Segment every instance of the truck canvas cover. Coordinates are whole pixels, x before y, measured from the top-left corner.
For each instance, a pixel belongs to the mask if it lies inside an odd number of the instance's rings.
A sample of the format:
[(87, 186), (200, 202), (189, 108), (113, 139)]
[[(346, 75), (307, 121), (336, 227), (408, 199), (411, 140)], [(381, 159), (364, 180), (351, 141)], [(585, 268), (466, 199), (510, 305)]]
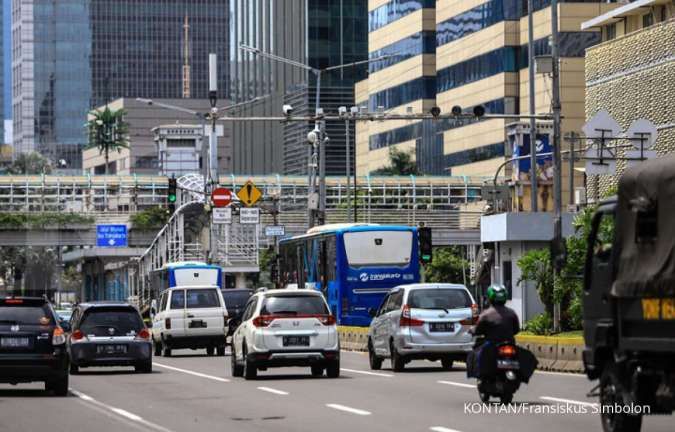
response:
[(665, 156), (656, 159), (643, 162), (625, 171), (619, 182), (619, 190), (616, 214), (615, 242), (617, 254), (618, 268), (612, 294), (617, 297), (654, 297), (659, 298), (675, 296), (675, 156)]

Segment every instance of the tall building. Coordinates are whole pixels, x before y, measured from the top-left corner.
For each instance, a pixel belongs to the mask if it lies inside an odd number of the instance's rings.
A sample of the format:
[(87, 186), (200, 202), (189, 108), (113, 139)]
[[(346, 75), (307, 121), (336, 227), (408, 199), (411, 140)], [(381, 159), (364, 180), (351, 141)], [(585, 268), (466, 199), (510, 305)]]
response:
[[(469, 113), (476, 105), (482, 105), (488, 113), (528, 113), (529, 84), (528, 73), (528, 35), (527, 2), (520, 0), (484, 0), (480, 1), (432, 0), (369, 0), (369, 55), (373, 57), (386, 53), (396, 54), (384, 62), (370, 64), (370, 77), (356, 86), (357, 99), (361, 105), (390, 112), (404, 113), (410, 106), (413, 112), (427, 112), (434, 104), (447, 114), (456, 104)], [(357, 124), (357, 173), (364, 175), (387, 164), (387, 151), (392, 146), (414, 152), (418, 166), (423, 173), (434, 174), (493, 176), (506, 155), (512, 151), (506, 143), (506, 120), (491, 119), (478, 121), (388, 121)], [(581, 22), (610, 7), (599, 1), (559, 2), (559, 13), (563, 133), (579, 130), (584, 121), (583, 74), (585, 48), (600, 42), (600, 33), (595, 29), (581, 30)], [(534, 1), (534, 55), (550, 54), (551, 15), (550, 0)], [(538, 74), (535, 83), (535, 105), (537, 113), (550, 112), (551, 80), (550, 75)]]
[[(625, 132), (635, 120), (645, 118), (657, 126), (658, 137), (652, 149), (659, 155), (675, 153), (675, 117), (673, 107), (675, 96), (675, 2), (641, 1), (622, 5), (583, 23), (582, 28), (602, 30), (603, 42), (586, 51), (585, 79), (586, 115), (589, 119), (601, 110), (607, 110)], [(626, 160), (617, 160), (617, 172), (613, 175), (591, 175), (587, 180), (587, 199), (598, 200), (617, 184), (618, 176), (626, 168)], [(619, 156), (623, 155), (624, 149), (619, 149)]]
[[(234, 102), (245, 102), (261, 96), (265, 98), (236, 111), (234, 115), (280, 115), (283, 105), (289, 103), (294, 107), (294, 115), (314, 114), (316, 84), (314, 75), (301, 68), (281, 63), (239, 50), (239, 44), (245, 44), (319, 69), (367, 59), (367, 5), (361, 0), (264, 0), (258, 1), (232, 0), (230, 4), (231, 30), (230, 44), (231, 66), (231, 95)], [(307, 173), (308, 149), (306, 135), (314, 126), (309, 124), (249, 123), (234, 123), (234, 172), (245, 174), (279, 173), (299, 175)], [(337, 112), (338, 106), (354, 106), (353, 85), (365, 77), (367, 67), (363, 66), (324, 73), (321, 78), (320, 101), (325, 112)], [(330, 139), (326, 152), (327, 174), (344, 174), (346, 169), (345, 150), (346, 139), (343, 121), (325, 126)], [(352, 130), (350, 144), (353, 148), (354, 134)]]
[(64, 0), (54, 1), (14, 0), (12, 25), (13, 33), (13, 71), (14, 143), (16, 152), (40, 151), (54, 161), (64, 159), (70, 169), (81, 170), (81, 152), (86, 143), (86, 135), (83, 126), (88, 110), (119, 97), (180, 98), (184, 96), (186, 72), (190, 98), (203, 99), (208, 98), (208, 53), (213, 52), (219, 55), (219, 95), (222, 100), (228, 93), (228, 2), (223, 0), (152, 0), (132, 1), (110, 0)]
[(2, 101), (0, 108), (3, 112), (0, 121), (2, 121), (0, 139), (4, 143), (11, 143), (12, 139), (12, 130), (11, 126), (12, 110), (12, 81), (11, 76), (12, 68), (11, 55), (12, 51), (11, 40), (11, 30), (12, 16), (11, 12), (12, 0), (3, 0), (0, 5), (2, 17), (1, 21), (2, 25), (0, 48), (2, 55), (0, 58), (1, 67), (0, 74), (2, 74), (0, 89), (2, 93), (1, 97)]

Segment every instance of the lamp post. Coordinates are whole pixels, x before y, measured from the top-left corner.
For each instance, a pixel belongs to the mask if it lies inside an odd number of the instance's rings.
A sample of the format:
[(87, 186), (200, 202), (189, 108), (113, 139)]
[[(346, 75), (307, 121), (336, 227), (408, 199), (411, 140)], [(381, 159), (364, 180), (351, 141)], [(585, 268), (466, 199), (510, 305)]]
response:
[(325, 174), (325, 147), (327, 139), (325, 136), (325, 121), (323, 118), (323, 111), (320, 107), (321, 83), (322, 73), (345, 68), (346, 68), (381, 60), (392, 57), (388, 55), (366, 60), (359, 61), (323, 68), (322, 69), (313, 67), (304, 63), (282, 57), (274, 54), (262, 51), (258, 48), (243, 44), (240, 44), (240, 49), (265, 58), (276, 61), (303, 69), (314, 74), (316, 78), (315, 118), (315, 127), (313, 131), (316, 135), (316, 142), (312, 143), (313, 149), (309, 162), (308, 177), (308, 210), (309, 228), (313, 227), (316, 223), (314, 210), (309, 204), (312, 200), (312, 196), (316, 194), (316, 187), (315, 183), (316, 175), (311, 172), (315, 169), (318, 161), (319, 175), (318, 210), (319, 220), (321, 223), (325, 222), (326, 197)]

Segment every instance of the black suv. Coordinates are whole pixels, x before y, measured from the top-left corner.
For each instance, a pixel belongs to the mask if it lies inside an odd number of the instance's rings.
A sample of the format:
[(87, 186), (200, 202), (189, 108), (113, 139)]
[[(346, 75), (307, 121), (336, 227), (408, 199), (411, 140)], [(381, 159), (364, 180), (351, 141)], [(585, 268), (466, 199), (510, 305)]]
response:
[(227, 336), (231, 336), (241, 322), (241, 317), (248, 300), (254, 292), (249, 289), (242, 288), (240, 289), (222, 289), (221, 291), (228, 313), (228, 332)]
[(64, 330), (58, 323), (58, 319), (50, 304), (44, 298), (20, 297), (0, 297), (0, 382), (13, 384), (38, 381), (45, 381), (46, 391), (52, 391), (58, 396), (66, 396), (68, 392), (69, 378), (69, 363), (66, 345), (66, 336)]

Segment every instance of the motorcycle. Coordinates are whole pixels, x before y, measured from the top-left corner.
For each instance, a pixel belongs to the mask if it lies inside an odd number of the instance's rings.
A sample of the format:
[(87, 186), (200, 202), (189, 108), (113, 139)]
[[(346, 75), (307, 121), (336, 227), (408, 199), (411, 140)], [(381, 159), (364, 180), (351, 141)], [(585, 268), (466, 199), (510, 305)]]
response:
[[(478, 379), (477, 387), (481, 401), (488, 404), (491, 396), (499, 397), (501, 404), (509, 404), (512, 402), (514, 393), (519, 389), (521, 382), (520, 372), (521, 366), (518, 357), (518, 347), (510, 341), (498, 344), (492, 348), (496, 348), (495, 359), (497, 363), (491, 365), (491, 373)], [(484, 347), (482, 349), (488, 349), (492, 347)]]

